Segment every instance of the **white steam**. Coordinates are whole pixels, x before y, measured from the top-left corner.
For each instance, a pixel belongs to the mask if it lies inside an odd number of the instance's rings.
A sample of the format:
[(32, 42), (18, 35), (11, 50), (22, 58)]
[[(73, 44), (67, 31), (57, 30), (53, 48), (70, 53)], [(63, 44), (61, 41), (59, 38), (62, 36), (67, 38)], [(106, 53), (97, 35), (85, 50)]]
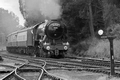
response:
[(40, 2), (39, 6), (41, 14), (46, 18), (55, 19), (60, 18), (61, 14), (62, 13), (60, 3), (59, 5), (60, 1), (58, 0), (40, 0)]

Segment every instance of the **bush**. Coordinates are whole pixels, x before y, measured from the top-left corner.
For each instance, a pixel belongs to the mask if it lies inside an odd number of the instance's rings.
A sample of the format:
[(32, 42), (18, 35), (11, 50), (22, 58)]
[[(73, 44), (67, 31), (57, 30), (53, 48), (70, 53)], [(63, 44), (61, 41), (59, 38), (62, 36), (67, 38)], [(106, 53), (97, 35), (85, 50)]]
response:
[(85, 40), (81, 42), (80, 42), (77, 44), (72, 46), (71, 49), (72, 47), (71, 53), (73, 53), (78, 56), (86, 56), (86, 52), (90, 47), (95, 46), (98, 40), (96, 39), (98, 38), (92, 38), (94, 39), (90, 38)]

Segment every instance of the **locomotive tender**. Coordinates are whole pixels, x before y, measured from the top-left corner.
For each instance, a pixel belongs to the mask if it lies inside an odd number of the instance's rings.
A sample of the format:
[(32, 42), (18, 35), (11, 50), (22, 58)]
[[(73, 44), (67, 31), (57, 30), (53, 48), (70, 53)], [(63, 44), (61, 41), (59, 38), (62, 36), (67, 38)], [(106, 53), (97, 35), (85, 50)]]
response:
[(34, 26), (20, 30), (12, 33), (7, 36), (7, 51), (9, 52), (22, 54), (26, 54), (41, 57), (64, 57), (67, 52), (67, 51), (69, 47), (69, 43), (67, 39), (67, 29), (65, 25), (66, 24), (64, 24), (60, 21), (54, 20), (50, 20), (52, 21), (46, 21), (42, 23), (40, 23)]

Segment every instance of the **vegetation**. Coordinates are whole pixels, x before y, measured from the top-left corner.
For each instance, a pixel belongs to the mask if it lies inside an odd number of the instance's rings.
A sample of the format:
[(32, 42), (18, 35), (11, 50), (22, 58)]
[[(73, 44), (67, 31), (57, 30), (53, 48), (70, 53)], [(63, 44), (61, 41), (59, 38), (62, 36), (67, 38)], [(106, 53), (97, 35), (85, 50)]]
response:
[[(98, 38), (100, 37), (97, 33), (98, 30), (101, 29), (105, 30), (107, 36), (108, 34), (109, 36), (109, 30), (112, 29), (112, 34), (115, 35), (119, 36), (119, 24), (120, 16), (119, 18), (120, 11), (119, 4), (116, 2), (120, 2), (116, 0), (71, 0), (70, 2), (64, 3), (63, 8), (63, 12), (62, 17), (67, 24), (68, 24), (69, 28), (69, 33), (70, 39), (69, 39), (72, 45), (72, 51), (76, 53), (74, 54), (85, 56), (90, 54), (90, 53), (96, 53), (95, 49), (96, 50), (97, 50), (101, 47), (98, 47), (96, 46), (98, 46), (104, 42), (105, 44), (104, 40), (102, 43), (97, 43), (100, 41), (101, 42)], [(102, 45), (101, 48), (104, 49), (105, 49), (104, 45)], [(109, 46), (107, 46), (107, 49), (109, 49)], [(120, 37), (116, 38), (119, 39), (119, 38)], [(90, 32), (93, 31), (95, 32)], [(97, 49), (96, 49), (97, 48), (95, 47), (99, 48)], [(93, 29), (92, 27), (93, 25)], [(91, 52), (92, 50), (93, 52)], [(104, 53), (104, 50), (103, 51)], [(99, 52), (98, 53), (99, 55)], [(95, 54), (92, 54), (93, 55)]]
[(17, 27), (19, 24), (18, 19), (12, 12), (8, 12), (8, 10), (5, 10), (0, 8), (0, 46), (2, 42), (2, 44), (4, 44), (6, 40), (6, 36), (14, 31), (20, 29)]
[[(95, 37), (97, 30), (101, 28), (104, 28), (104, 23), (102, 15), (103, 17), (103, 8), (102, 3), (98, 0), (72, 0), (72, 1), (68, 3), (65, 5), (63, 5), (63, 12), (62, 17), (66, 22), (68, 25), (70, 30), (69, 30), (71, 35), (69, 36), (73, 35), (73, 37), (72, 37), (73, 39), (71, 39), (69, 40), (75, 42), (74, 38), (75, 40), (76, 38), (77, 39), (79, 43), (79, 40), (83, 40), (91, 36), (94, 37)], [(77, 33), (74, 33), (75, 32)], [(75, 35), (77, 36), (74, 36)]]

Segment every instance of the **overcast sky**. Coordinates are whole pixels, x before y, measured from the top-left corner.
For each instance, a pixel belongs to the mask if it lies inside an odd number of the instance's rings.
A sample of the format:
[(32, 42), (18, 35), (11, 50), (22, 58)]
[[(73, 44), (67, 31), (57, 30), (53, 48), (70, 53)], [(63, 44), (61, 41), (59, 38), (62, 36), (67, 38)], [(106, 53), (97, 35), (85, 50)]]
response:
[(19, 16), (19, 20), (21, 21), (19, 21), (20, 25), (23, 25), (24, 21), (24, 20), (21, 14), (19, 9), (19, 5), (18, 0), (0, 0), (0, 8), (2, 8), (9, 11), (14, 13), (18, 18)]

